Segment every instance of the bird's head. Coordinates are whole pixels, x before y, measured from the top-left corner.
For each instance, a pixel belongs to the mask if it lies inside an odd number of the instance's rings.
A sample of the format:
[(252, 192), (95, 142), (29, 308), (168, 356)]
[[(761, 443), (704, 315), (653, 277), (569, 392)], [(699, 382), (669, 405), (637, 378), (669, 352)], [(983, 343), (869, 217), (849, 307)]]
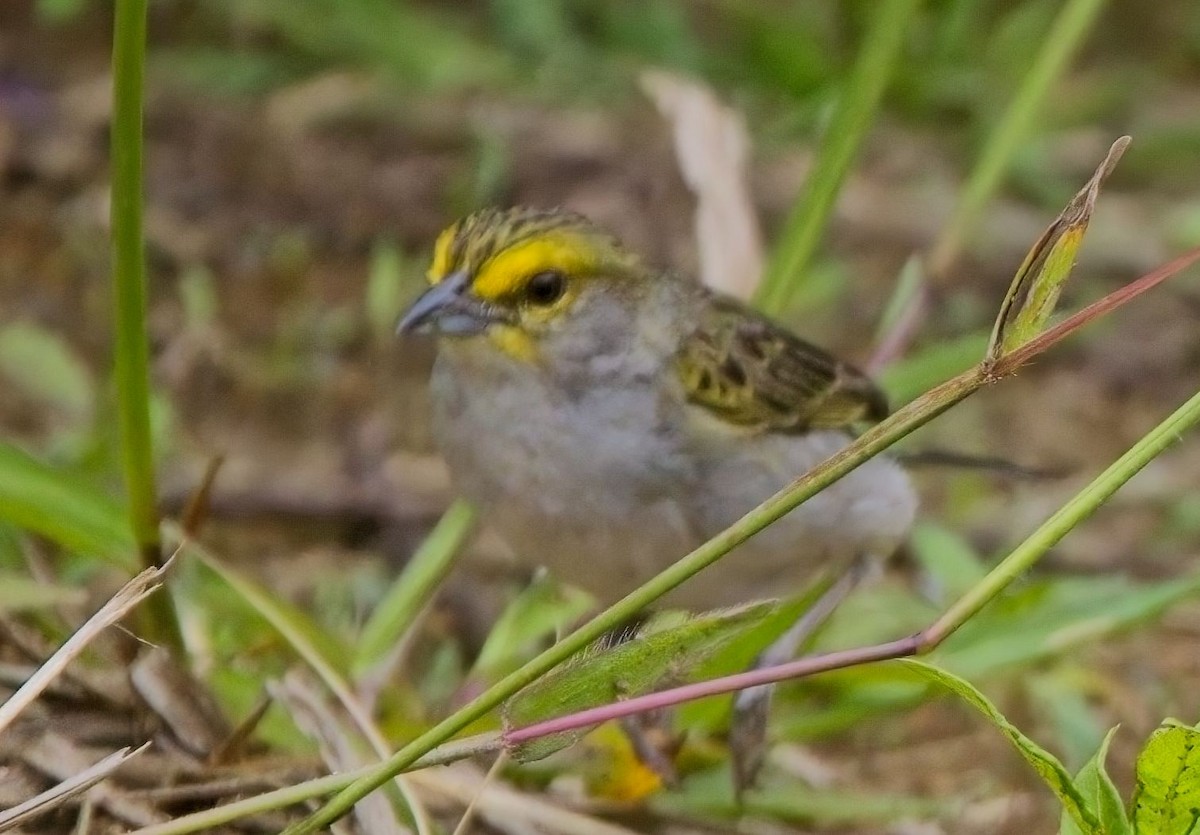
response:
[(398, 332), (425, 332), (456, 339), (486, 340), (511, 357), (532, 362), (540, 356), (544, 343), (563, 333), (581, 329), (586, 323), (611, 329), (611, 318), (635, 296), (649, 274), (638, 258), (621, 246), (614, 237), (580, 215), (564, 211), (514, 208), (482, 210), (454, 223), (438, 236), (427, 276), (430, 286), (411, 306), (398, 323)]

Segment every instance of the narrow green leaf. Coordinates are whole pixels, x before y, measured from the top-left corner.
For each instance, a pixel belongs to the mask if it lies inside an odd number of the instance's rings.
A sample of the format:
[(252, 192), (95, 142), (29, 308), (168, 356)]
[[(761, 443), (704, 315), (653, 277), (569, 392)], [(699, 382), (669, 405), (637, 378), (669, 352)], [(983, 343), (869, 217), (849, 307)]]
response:
[(42, 403), (58, 410), (76, 421), (85, 421), (91, 417), (94, 401), (94, 387), (90, 372), (60, 335), (29, 323), (15, 323), (0, 328), (0, 376), (24, 393)]
[(1200, 819), (1200, 732), (1185, 726), (1171, 725), (1161, 727), (1154, 732), (1138, 757), (1136, 768), (1136, 783), (1133, 801), (1133, 829), (1136, 835), (1195, 835)]
[(471, 506), (460, 500), (450, 506), (371, 615), (363, 629), (353, 663), (355, 673), (362, 673), (388, 656), (389, 652), (402, 638), (448, 573), (461, 547), (473, 529), (476, 513)]
[[(832, 576), (819, 576), (800, 594), (781, 600), (775, 610), (755, 627), (746, 629), (716, 649), (710, 656), (699, 663), (695, 671), (697, 679), (707, 679), (743, 671), (749, 668), (757, 656), (794, 624), (833, 583)], [(711, 732), (727, 725), (734, 695), (700, 699), (682, 704), (677, 707), (676, 727), (689, 729), (694, 732)]]
[(42, 609), (65, 603), (77, 604), (85, 599), (86, 593), (82, 588), (61, 586), (38, 582), (27, 575), (13, 572), (0, 572), (0, 613), (8, 613)]
[(929, 271), (935, 278), (940, 277), (957, 257), (965, 237), (975, 226), (985, 206), (1002, 184), (1014, 157), (1028, 136), (1036, 118), (1056, 81), (1066, 68), (1072, 56), (1081, 44), (1104, 5), (1106, 0), (1066, 0), (1061, 8), (1013, 99), (989, 135), (978, 161), (961, 193), (954, 215), (934, 247), (929, 260)]
[(1087, 806), (1085, 799), (1060, 761), (1024, 734), (1014, 725), (978, 690), (966, 680), (926, 663), (911, 659), (904, 659), (897, 663), (950, 690), (988, 718), (997, 729), (1001, 731), (1059, 799), (1067, 813), (1083, 834), (1094, 835), (1102, 832), (1097, 814)]
[(921, 0), (881, 0), (835, 114), (823, 139), (803, 194), (792, 211), (757, 294), (757, 303), (767, 313), (778, 314), (785, 310), (818, 247), (843, 182), (873, 121), (878, 105), (900, 59), (909, 27), (921, 5)]
[(921, 522), (914, 527), (910, 539), (910, 543), (919, 563), (935, 579), (941, 590), (951, 597), (955, 597), (963, 593), (986, 575), (987, 567), (969, 543), (960, 535), (933, 523)]
[[(111, 201), (113, 297), (115, 308), (115, 364), (122, 456), (133, 532), (143, 553), (143, 562), (158, 561), (159, 523), (150, 416), (149, 351), (146, 322), (147, 298), (143, 230), (143, 85), (148, 0), (117, 0), (115, 6), (113, 61), (113, 116), (111, 126), (112, 186)], [(159, 628), (168, 629), (168, 624), (160, 623)], [(156, 599), (169, 600), (160, 594)]]
[[(645, 692), (665, 678), (681, 679), (727, 640), (760, 623), (775, 610), (777, 603), (768, 601), (701, 615), (687, 619), (680, 625), (651, 630), (610, 649), (602, 650), (555, 670), (524, 689), (505, 704), (504, 723), (506, 728), (520, 727), (549, 718), (577, 712)], [(580, 730), (546, 736), (518, 746), (508, 752), (519, 762), (534, 761), (571, 745), (587, 732)]]
[(1082, 645), (1128, 629), (1153, 618), (1180, 600), (1200, 594), (1200, 573), (1193, 576), (1153, 583), (1134, 583), (1123, 577), (1062, 577), (1032, 582), (1025, 587), (998, 600), (961, 628), (938, 653), (938, 663), (972, 679), (978, 679), (1011, 667), (1062, 654)]
[[(1100, 824), (1099, 831), (1105, 835), (1128, 835), (1132, 830), (1119, 793), (1107, 772), (1105, 764), (1109, 747), (1118, 727), (1114, 727), (1107, 733), (1095, 754), (1081, 769), (1075, 778), (1075, 784), (1090, 809), (1096, 814)], [(1059, 835), (1085, 835), (1073, 819), (1064, 811), (1061, 822)]]
[(100, 557), (132, 570), (136, 567), (135, 545), (128, 521), (120, 505), (71, 475), (43, 464), (16, 447), (0, 443), (0, 519), (39, 534), (83, 555)]
[(346, 669), (352, 656), (349, 649), (315, 622), (302, 610), (277, 596), (224, 563), (193, 543), (189, 543), (184, 549), (190, 556), (203, 564), (227, 585), (234, 593), (273, 627), (334, 693), (346, 691), (345, 681)]

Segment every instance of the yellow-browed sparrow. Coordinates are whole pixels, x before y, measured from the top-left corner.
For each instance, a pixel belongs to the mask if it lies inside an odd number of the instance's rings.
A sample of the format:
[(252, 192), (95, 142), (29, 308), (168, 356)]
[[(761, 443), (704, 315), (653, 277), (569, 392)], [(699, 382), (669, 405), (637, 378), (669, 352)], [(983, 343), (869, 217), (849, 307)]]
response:
[[(456, 489), (482, 509), (486, 519), (526, 565), (548, 567), (555, 575), (611, 603), (726, 527), (764, 499), (848, 443), (851, 427), (886, 415), (885, 397), (862, 373), (795, 336), (734, 299), (719, 296), (685, 276), (654, 270), (585, 218), (568, 212), (518, 209), (481, 211), (452, 225), (437, 239), (427, 290), (401, 319), (400, 331), (434, 332), (440, 339), (431, 384), (435, 429)], [(908, 478), (894, 461), (875, 457), (677, 589), (665, 603), (705, 609), (798, 591), (819, 567), (842, 568), (859, 559), (889, 556), (903, 540), (915, 515), (916, 499)]]

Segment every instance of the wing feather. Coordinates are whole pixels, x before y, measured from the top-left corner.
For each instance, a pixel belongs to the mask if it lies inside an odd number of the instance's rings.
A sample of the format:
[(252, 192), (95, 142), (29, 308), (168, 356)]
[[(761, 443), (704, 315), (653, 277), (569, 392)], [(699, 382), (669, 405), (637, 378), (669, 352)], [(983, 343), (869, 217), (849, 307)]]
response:
[(676, 368), (689, 400), (735, 425), (766, 431), (803, 432), (815, 429), (847, 427), (864, 421), (875, 422), (889, 414), (885, 394), (861, 371), (796, 336), (733, 299), (715, 296), (691, 335), (685, 341), (677, 357)]

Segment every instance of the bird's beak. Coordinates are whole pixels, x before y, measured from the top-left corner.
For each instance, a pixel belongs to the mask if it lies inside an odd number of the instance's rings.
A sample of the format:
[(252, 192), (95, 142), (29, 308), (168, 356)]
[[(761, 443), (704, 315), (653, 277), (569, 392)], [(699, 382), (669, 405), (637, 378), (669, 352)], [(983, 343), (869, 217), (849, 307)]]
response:
[(453, 335), (468, 335), (482, 332), (490, 324), (499, 318), (496, 309), (469, 293), (470, 275), (463, 270), (450, 275), (431, 287), (418, 297), (401, 318), (397, 326), (397, 333), (426, 332)]

